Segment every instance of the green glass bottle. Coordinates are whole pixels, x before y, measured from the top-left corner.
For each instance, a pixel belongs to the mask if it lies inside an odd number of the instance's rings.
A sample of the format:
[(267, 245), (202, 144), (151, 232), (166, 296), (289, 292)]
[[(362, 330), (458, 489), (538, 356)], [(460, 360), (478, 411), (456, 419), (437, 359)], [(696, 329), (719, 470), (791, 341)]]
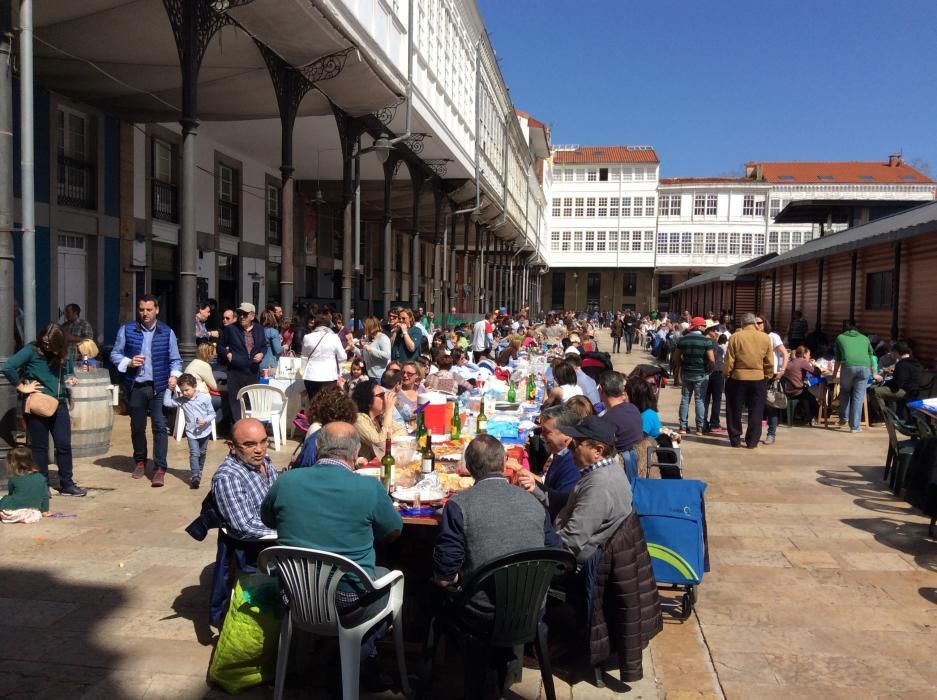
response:
[(381, 460), (382, 469), (381, 474), (381, 479), (386, 491), (394, 484), (396, 461), (392, 454), (392, 441), (391, 436), (388, 432), (385, 442), (385, 453)]
[(535, 379), (533, 374), (529, 374), (527, 379), (526, 392), (526, 397), (528, 401), (532, 401), (536, 399), (536, 395), (537, 391)]
[(415, 435), (417, 442), (417, 448), (422, 451), (427, 441), (429, 435), (425, 425), (422, 411), (417, 413), (417, 422)]
[(516, 392), (515, 383), (512, 379), (509, 384), (509, 388), (507, 394), (507, 401), (510, 403), (514, 403), (516, 400)]
[(460, 439), (462, 426), (459, 410), (459, 404), (455, 403), (453, 406), (453, 413), (450, 425), (450, 439), (453, 441)]
[(479, 412), (476, 421), (476, 434), (481, 435), (487, 433), (487, 426), (488, 418), (485, 413), (484, 404), (484, 400), (480, 403)]

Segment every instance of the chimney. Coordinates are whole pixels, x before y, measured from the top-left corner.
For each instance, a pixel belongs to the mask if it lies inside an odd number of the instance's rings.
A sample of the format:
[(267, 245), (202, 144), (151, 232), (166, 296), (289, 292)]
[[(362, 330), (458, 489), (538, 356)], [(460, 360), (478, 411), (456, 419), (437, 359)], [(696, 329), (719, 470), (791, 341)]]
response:
[(888, 162), (888, 167), (897, 167), (902, 165), (902, 157), (900, 153), (897, 153), (889, 155)]

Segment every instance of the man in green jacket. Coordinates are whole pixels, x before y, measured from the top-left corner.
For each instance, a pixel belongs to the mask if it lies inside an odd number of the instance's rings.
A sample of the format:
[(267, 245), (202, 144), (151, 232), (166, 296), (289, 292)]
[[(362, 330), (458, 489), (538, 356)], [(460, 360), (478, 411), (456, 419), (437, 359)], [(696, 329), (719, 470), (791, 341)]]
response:
[(835, 358), (833, 377), (840, 377), (840, 415), (839, 426), (848, 422), (851, 433), (859, 433), (865, 395), (869, 379), (875, 369), (872, 348), (868, 337), (858, 331), (854, 322), (850, 322), (846, 330), (837, 337), (834, 344)]

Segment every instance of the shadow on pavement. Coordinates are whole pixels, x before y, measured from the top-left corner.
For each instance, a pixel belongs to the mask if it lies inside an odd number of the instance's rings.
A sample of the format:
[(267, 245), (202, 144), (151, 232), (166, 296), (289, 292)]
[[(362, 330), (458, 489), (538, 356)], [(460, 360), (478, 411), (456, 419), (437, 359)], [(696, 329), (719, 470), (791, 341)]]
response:
[[(928, 539), (928, 525), (919, 511), (891, 493), (887, 486), (881, 479), (882, 467), (863, 466), (836, 470), (818, 470), (818, 483), (835, 488), (855, 497), (853, 502), (860, 507), (881, 514), (883, 517), (865, 518), (845, 518), (840, 521), (855, 528), (872, 534), (876, 541), (896, 550), (914, 557), (916, 564), (926, 570), (937, 571), (937, 542)], [(921, 522), (910, 522), (898, 518), (902, 516), (920, 516)], [(921, 589), (921, 595), (926, 598), (925, 589)]]
[(3, 697), (80, 697), (86, 694), (95, 697), (133, 700), (115, 677), (125, 660), (122, 654), (101, 645), (98, 640), (107, 633), (100, 630), (108, 618), (118, 613), (128, 602), (121, 587), (65, 581), (45, 571), (0, 567), (0, 580), (3, 586), (0, 608), (2, 612), (5, 642), (0, 648), (0, 657), (4, 670), (0, 692)]
[(191, 621), (198, 643), (204, 646), (211, 646), (217, 641), (217, 637), (209, 622), (209, 600), (214, 563), (210, 563), (201, 571), (198, 584), (183, 588), (173, 602), (172, 608), (175, 614), (163, 619), (182, 618)]
[(854, 503), (860, 507), (880, 513), (896, 515), (913, 515), (919, 512), (901, 499), (893, 495), (881, 477), (883, 467), (872, 467), (864, 466), (838, 470), (818, 470), (817, 482), (823, 485), (837, 488), (847, 494), (855, 497)]

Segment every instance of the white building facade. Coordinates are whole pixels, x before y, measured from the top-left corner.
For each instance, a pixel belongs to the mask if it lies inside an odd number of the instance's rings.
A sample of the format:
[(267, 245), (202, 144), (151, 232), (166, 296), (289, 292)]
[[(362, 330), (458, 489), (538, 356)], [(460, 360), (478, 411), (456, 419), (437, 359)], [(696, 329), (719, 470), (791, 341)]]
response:
[[(843, 229), (850, 225), (840, 218), (823, 223), (786, 223), (782, 212), (791, 204), (850, 209), (856, 217), (853, 224), (863, 223), (900, 203), (934, 200), (937, 183), (894, 156), (879, 162), (747, 162), (745, 177), (689, 178), (658, 178), (659, 164), (625, 163), (609, 166), (601, 161), (606, 153), (628, 152), (627, 147), (578, 147), (554, 151), (552, 182), (545, 192), (550, 201), (548, 258), (552, 275), (544, 286), (543, 307), (613, 310), (632, 307), (649, 310), (660, 305), (659, 293), (699, 273), (774, 253), (782, 254), (821, 235)], [(610, 267), (618, 271), (613, 274), (601, 270)]]

